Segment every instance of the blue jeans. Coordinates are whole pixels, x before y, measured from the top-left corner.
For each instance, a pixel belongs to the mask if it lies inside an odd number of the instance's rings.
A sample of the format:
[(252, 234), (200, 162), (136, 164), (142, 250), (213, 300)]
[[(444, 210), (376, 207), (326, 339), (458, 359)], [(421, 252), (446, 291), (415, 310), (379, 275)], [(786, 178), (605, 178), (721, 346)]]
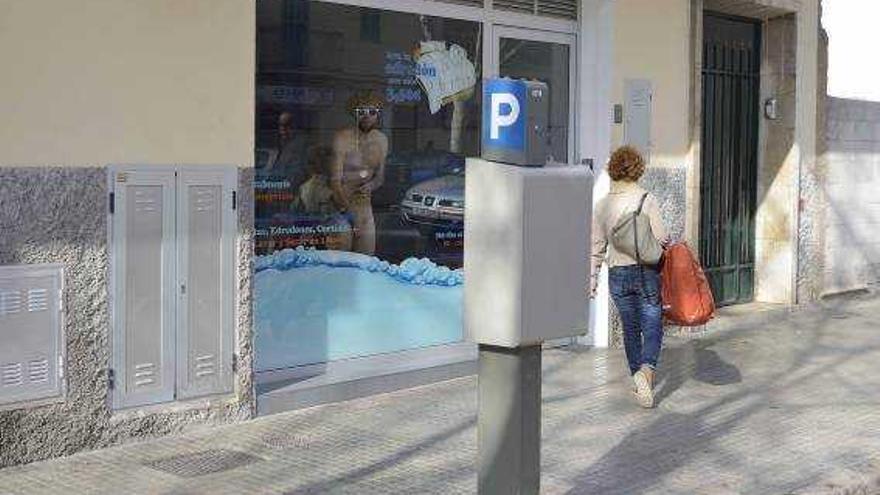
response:
[(656, 370), (662, 343), (663, 334), (661, 316), (660, 287), (660, 276), (656, 267), (631, 265), (611, 268), (609, 272), (609, 286), (611, 295), (622, 319), (625, 351), (631, 373), (636, 373), (644, 364)]

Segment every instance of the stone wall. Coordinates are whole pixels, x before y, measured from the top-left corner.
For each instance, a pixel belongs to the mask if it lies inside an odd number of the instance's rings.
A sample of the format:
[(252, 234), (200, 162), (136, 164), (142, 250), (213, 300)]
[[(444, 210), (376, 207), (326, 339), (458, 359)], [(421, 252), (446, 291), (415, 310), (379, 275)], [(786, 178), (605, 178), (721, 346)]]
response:
[(826, 228), (825, 224), (828, 205), (823, 186), (826, 182), (826, 168), (822, 159), (823, 137), (825, 125), (824, 99), (827, 93), (828, 69), (828, 38), (820, 24), (816, 27), (817, 33), (814, 60), (816, 69), (815, 94), (816, 98), (807, 100), (803, 106), (814, 105), (813, 138), (801, 145), (805, 149), (811, 143), (813, 148), (802, 152), (802, 162), (800, 168), (798, 206), (798, 243), (797, 258), (796, 303), (803, 304), (816, 301), (822, 295), (824, 273), (826, 269), (824, 251)]
[[(876, 192), (880, 186), (880, 103), (831, 97), (825, 97), (819, 109), (820, 120), (819, 161), (822, 178), (820, 190), (825, 203), (822, 231), (824, 235), (822, 250), (824, 261), (822, 276), (822, 293), (827, 294), (864, 288), (880, 284), (880, 201)], [(823, 91), (827, 86), (829, 63), (828, 40), (826, 36), (820, 55), (820, 74), (824, 76)]]
[(686, 198), (687, 190), (686, 177), (687, 173), (684, 167), (673, 168), (669, 167), (648, 167), (639, 183), (656, 198), (659, 204), (664, 223), (671, 237), (676, 240), (684, 239), (686, 216)]
[(233, 395), (124, 411), (111, 411), (108, 398), (108, 371), (111, 361), (109, 303), (109, 259), (107, 217), (107, 174), (104, 168), (0, 168), (0, 265), (44, 263), (63, 263), (65, 280), (66, 396), (61, 400), (3, 408), (0, 412), (0, 467), (44, 459), (111, 445), (131, 439), (167, 434), (196, 424), (219, 423), (247, 419), (254, 415), (252, 372), (251, 278), (253, 221), (252, 198), (252, 172), (244, 171), (240, 174), (239, 245), (239, 271), (237, 353), (241, 356)]
[(825, 107), (826, 121), (824, 162), (826, 170), (826, 179), (823, 187), (828, 205), (825, 221), (825, 247), (824, 293), (830, 293), (863, 288), (880, 282), (880, 163), (880, 103), (827, 97)]

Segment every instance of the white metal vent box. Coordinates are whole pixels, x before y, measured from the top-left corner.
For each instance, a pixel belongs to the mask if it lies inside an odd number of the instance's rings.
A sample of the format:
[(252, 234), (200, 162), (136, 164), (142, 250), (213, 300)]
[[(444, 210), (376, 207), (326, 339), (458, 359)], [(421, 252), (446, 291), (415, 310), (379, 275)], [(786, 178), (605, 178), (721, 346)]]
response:
[(63, 361), (62, 326), (63, 317), (62, 299), (63, 265), (49, 264), (0, 266), (0, 404), (8, 404), (60, 396), (62, 392)]
[(590, 211), (592, 192), (592, 175), (587, 167), (568, 165), (538, 168), (518, 167), (474, 158), (466, 160), (465, 243), (464, 255), (465, 277), (465, 329), (468, 340), (483, 344), (510, 347), (535, 344), (548, 340), (584, 334), (587, 329), (587, 303), (585, 289), (588, 283)]

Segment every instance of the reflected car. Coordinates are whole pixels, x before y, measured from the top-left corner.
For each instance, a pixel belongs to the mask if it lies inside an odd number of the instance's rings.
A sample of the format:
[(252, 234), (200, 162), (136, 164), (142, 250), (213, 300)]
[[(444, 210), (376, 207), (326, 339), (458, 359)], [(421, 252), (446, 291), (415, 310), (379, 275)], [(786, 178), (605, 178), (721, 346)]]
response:
[(463, 167), (464, 158), (444, 151), (430, 150), (399, 152), (388, 155), (385, 171), (385, 179), (382, 186), (374, 192), (372, 199), (374, 206), (398, 206), (403, 198), (406, 192), (412, 185), (449, 174), (455, 168)]
[(465, 178), (463, 168), (456, 169), (450, 174), (420, 182), (408, 189), (400, 203), (401, 212), (405, 220), (413, 224), (426, 225), (447, 226), (451, 224), (461, 224), (464, 220), (464, 194)]

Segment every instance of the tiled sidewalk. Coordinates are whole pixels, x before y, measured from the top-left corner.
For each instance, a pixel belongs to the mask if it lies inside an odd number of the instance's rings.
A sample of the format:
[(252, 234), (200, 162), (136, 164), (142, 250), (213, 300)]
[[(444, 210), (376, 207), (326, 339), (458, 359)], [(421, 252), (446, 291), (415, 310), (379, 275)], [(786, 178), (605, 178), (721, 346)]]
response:
[[(657, 410), (640, 410), (629, 395), (622, 351), (549, 351), (545, 353), (542, 493), (678, 493), (725, 494), (880, 493), (880, 326), (874, 317), (880, 310), (880, 299), (865, 299), (801, 311), (758, 328), (729, 329), (692, 340), (669, 338), (664, 352)], [(227, 493), (405, 493), (474, 493), (476, 489), (476, 380), (471, 377), (384, 395), (263, 418), (243, 424), (219, 427), (0, 471), (0, 493), (30, 494)]]

